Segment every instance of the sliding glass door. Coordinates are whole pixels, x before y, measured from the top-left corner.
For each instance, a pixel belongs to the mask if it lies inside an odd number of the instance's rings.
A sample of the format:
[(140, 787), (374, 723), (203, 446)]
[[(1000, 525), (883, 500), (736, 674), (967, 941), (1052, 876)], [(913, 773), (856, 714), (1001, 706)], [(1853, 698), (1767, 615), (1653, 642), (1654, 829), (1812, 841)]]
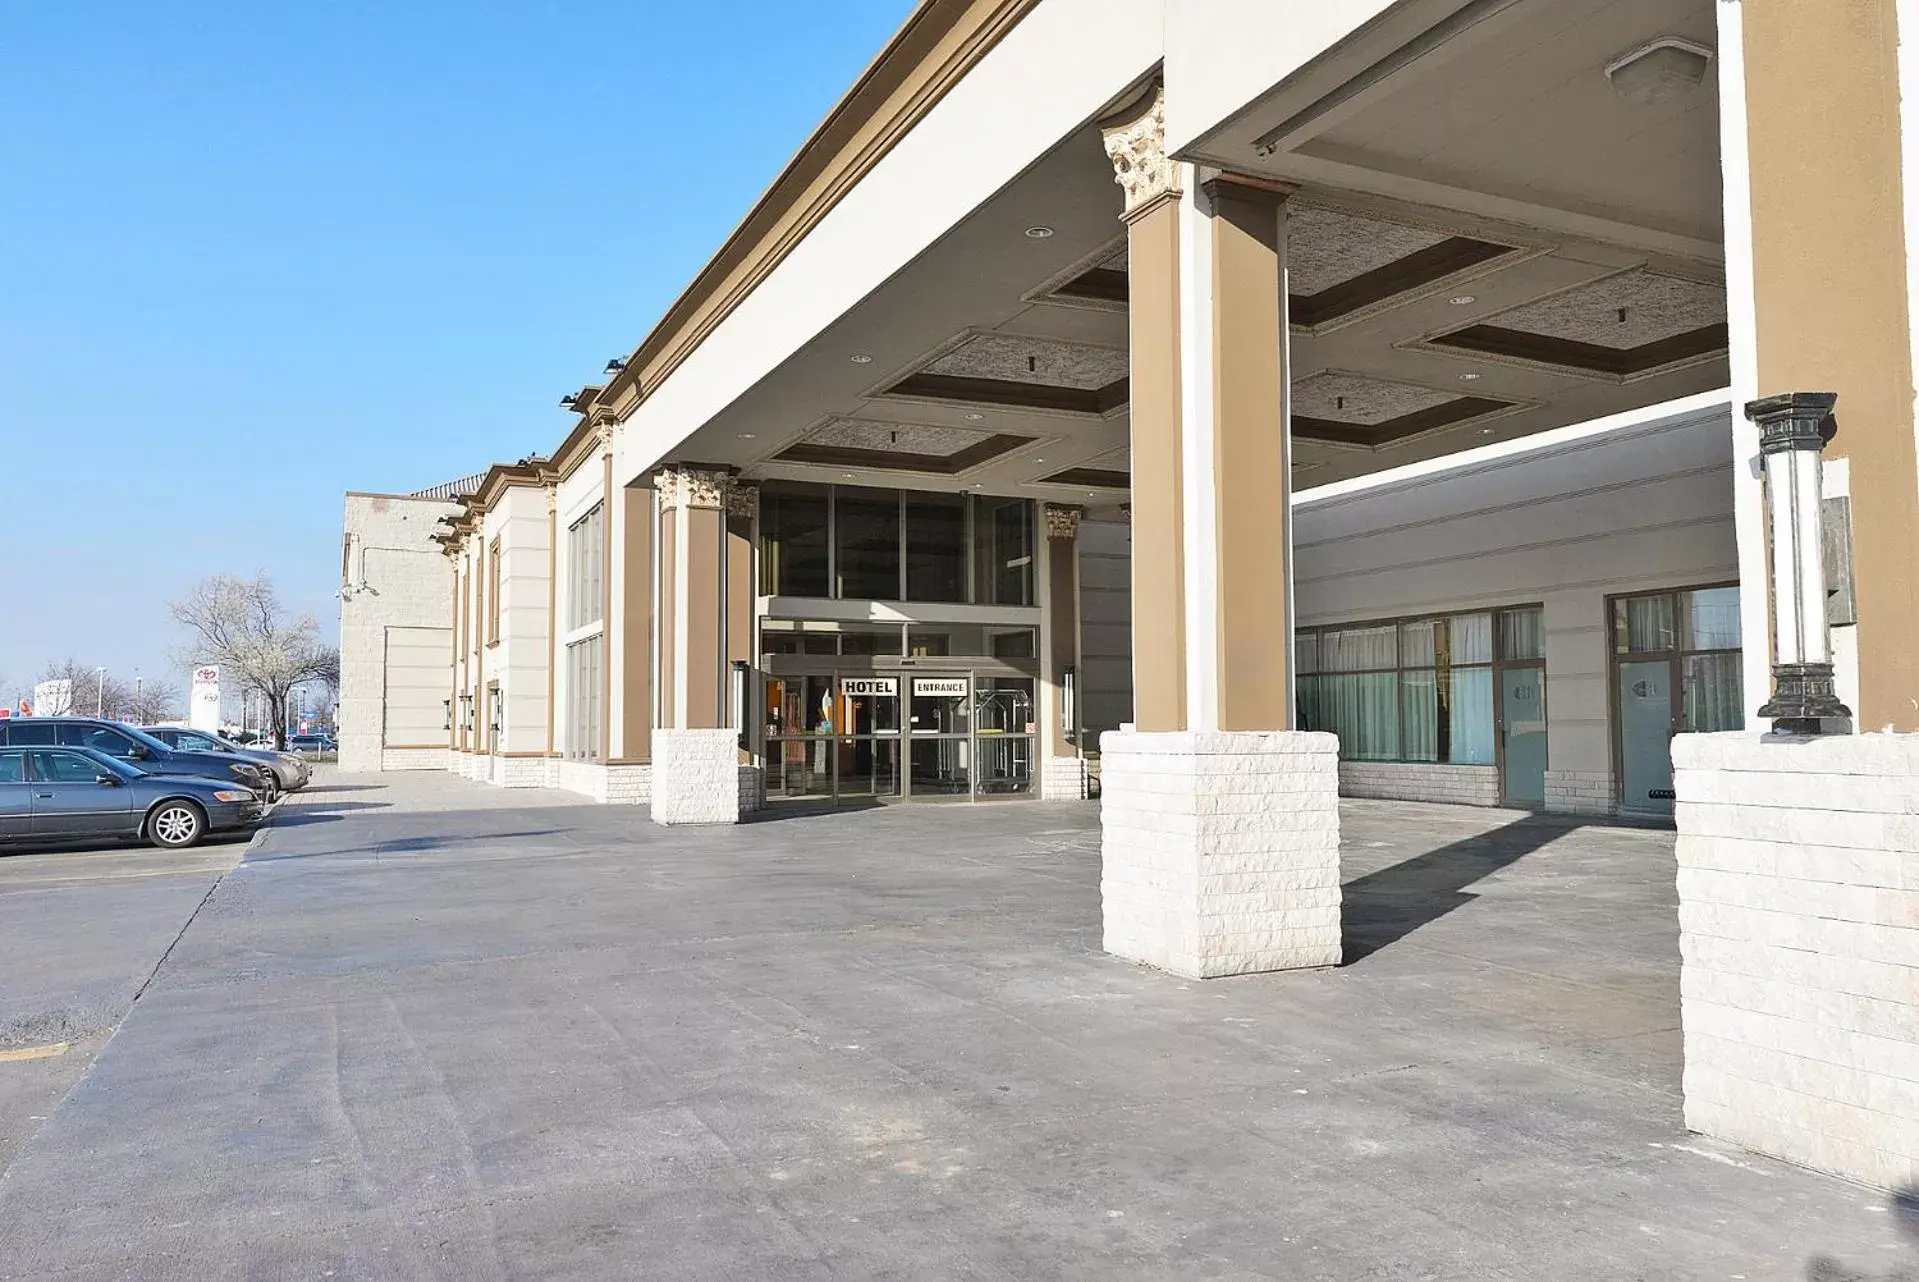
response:
[(1674, 734), (1742, 729), (1744, 724), (1739, 598), (1737, 585), (1616, 597), (1609, 603), (1612, 650), (1615, 773), (1619, 808), (1629, 814), (1671, 815), (1673, 809), (1670, 740)]

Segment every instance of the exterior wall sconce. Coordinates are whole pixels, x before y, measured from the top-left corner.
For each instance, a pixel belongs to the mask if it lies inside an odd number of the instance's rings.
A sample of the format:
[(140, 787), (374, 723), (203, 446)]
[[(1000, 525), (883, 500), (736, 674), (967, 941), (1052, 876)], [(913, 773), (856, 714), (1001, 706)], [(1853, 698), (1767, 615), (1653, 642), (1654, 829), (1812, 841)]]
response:
[(461, 705), (461, 719), (462, 729), (470, 734), (474, 727), (474, 716), (473, 697), (469, 695), (462, 695), (460, 699)]
[(749, 706), (750, 666), (745, 660), (732, 660), (730, 667), (730, 710), (731, 724), (737, 730), (739, 746), (742, 750), (750, 750), (748, 731), (747, 712)]
[(1825, 720), (1850, 718), (1851, 712), (1836, 696), (1830, 647), (1825, 572), (1822, 554), (1822, 450), (1831, 433), (1831, 415), (1838, 394), (1826, 392), (1793, 392), (1760, 399), (1744, 406), (1745, 416), (1759, 427), (1768, 513), (1773, 632), (1773, 696), (1758, 712), (1772, 721), (1776, 733), (1819, 734)]
[(443, 701), (443, 729), (449, 731), (453, 730), (453, 700), (449, 698)]
[(493, 691), (491, 700), (490, 721), (490, 729), (495, 735), (503, 731), (503, 707), (496, 691)]

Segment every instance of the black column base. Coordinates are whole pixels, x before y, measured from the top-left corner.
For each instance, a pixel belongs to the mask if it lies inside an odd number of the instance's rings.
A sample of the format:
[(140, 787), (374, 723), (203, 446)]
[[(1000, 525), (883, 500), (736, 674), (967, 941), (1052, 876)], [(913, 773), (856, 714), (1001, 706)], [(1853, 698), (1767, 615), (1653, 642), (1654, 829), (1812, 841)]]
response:
[(1772, 719), (1776, 733), (1815, 734), (1822, 733), (1822, 722), (1831, 719), (1850, 719), (1851, 711), (1835, 696), (1833, 668), (1830, 663), (1773, 664), (1774, 696), (1758, 710), (1761, 717)]

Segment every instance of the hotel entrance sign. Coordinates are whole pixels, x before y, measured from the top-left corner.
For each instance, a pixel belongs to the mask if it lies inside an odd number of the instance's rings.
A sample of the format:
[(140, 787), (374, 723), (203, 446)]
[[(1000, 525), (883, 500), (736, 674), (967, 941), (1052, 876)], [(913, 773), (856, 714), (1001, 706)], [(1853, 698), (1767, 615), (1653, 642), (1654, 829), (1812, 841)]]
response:
[(841, 684), (842, 693), (847, 696), (884, 697), (897, 697), (898, 690), (897, 678), (843, 678)]
[(966, 697), (969, 692), (969, 683), (967, 678), (916, 678), (913, 682), (913, 693), (915, 697)]

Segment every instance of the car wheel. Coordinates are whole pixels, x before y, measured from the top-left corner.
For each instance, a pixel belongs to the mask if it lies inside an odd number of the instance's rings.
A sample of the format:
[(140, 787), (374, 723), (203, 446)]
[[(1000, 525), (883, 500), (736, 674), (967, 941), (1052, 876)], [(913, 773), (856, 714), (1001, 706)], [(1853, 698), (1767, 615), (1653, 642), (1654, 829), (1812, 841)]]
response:
[(264, 772), (262, 787), (265, 804), (271, 805), (279, 800), (282, 791), (277, 774), (269, 770)]
[(206, 833), (205, 813), (193, 802), (182, 800), (169, 800), (158, 806), (148, 819), (147, 836), (154, 845), (170, 849), (184, 849), (197, 844)]

